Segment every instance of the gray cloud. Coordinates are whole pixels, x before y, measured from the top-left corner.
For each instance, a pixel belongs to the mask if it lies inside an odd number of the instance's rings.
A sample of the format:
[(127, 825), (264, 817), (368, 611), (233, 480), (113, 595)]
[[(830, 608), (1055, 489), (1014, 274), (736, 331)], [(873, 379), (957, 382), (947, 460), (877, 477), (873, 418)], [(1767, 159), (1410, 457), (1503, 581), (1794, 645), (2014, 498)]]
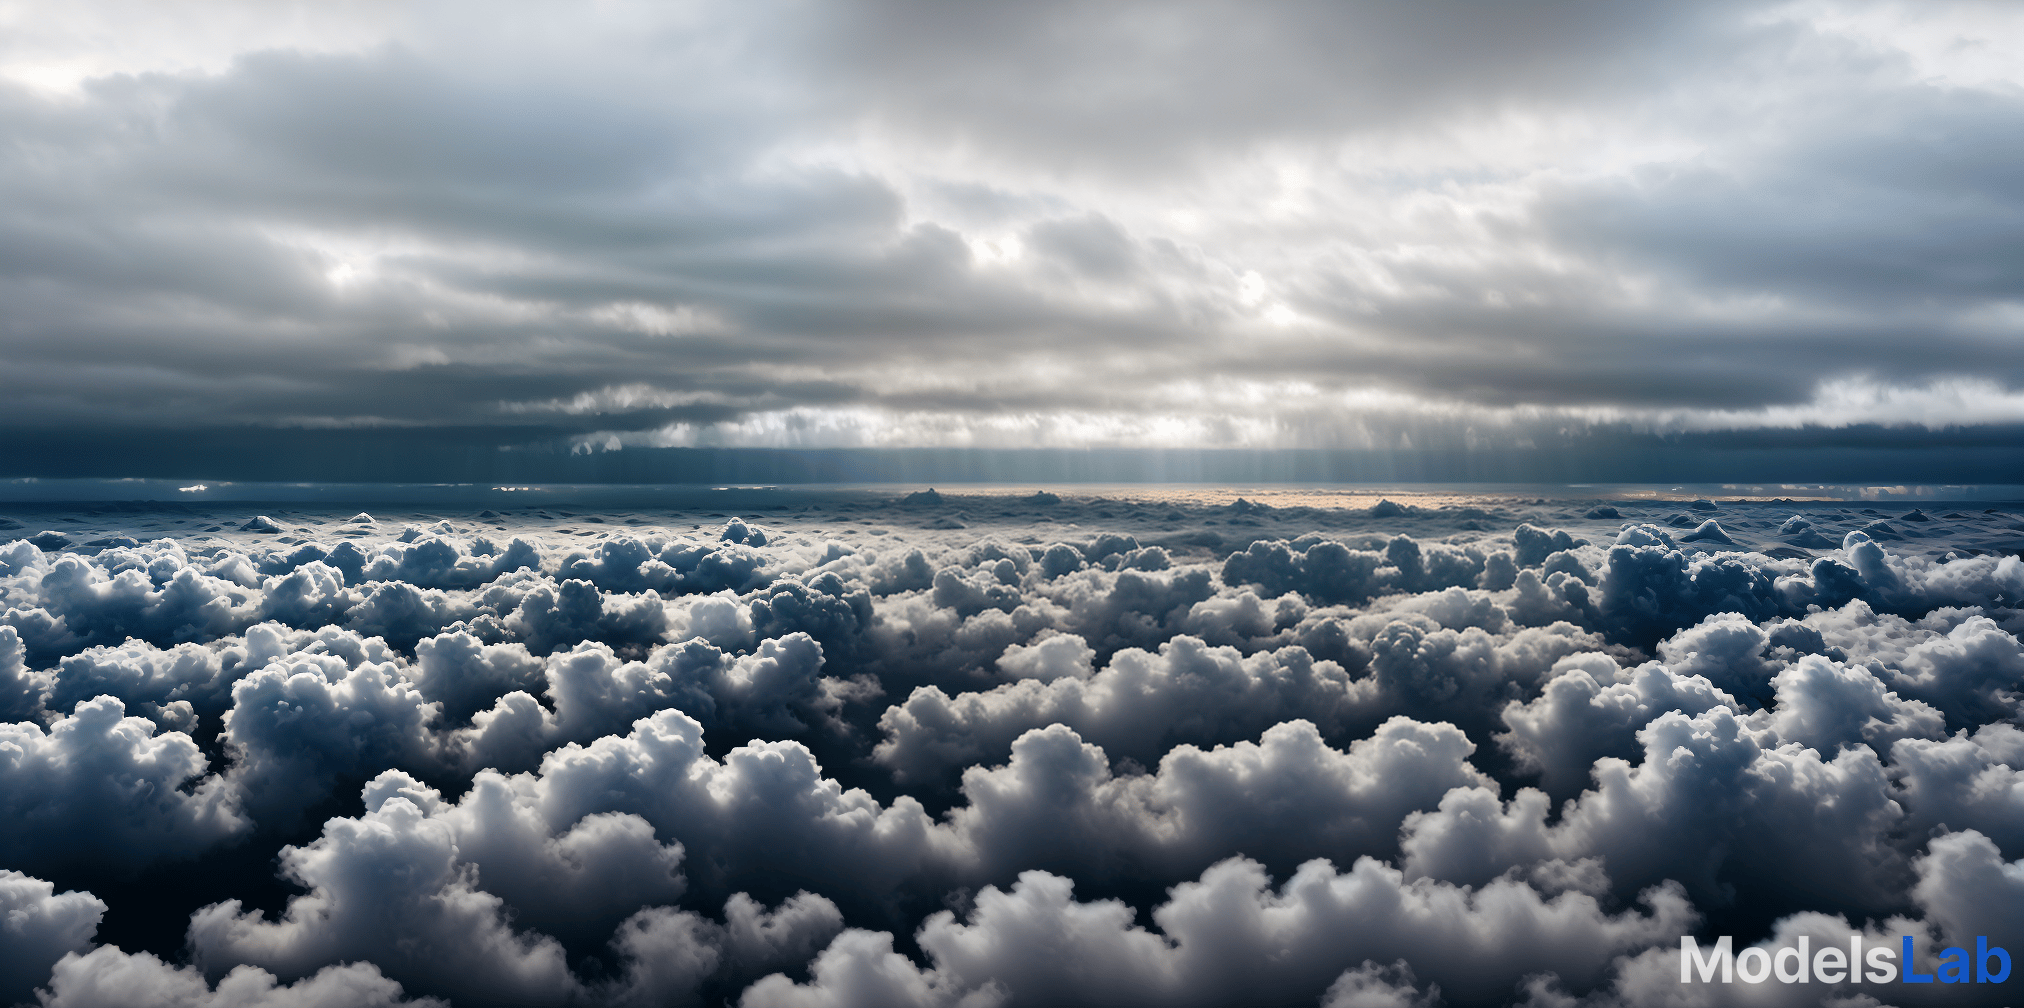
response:
[(866, 3), (832, 17), (809, 43), (823, 65), (868, 94), (882, 124), (952, 135), (1004, 158), (1032, 159), (1045, 168), (1157, 173), (1263, 142), (1380, 134), (1418, 120), (1494, 115), (1530, 105), (1584, 104), (1646, 89), (1681, 71), (1698, 74), (1727, 61), (1720, 48), (1783, 34), (1782, 25), (1748, 30), (1733, 20), (1751, 4), (1634, 14), (1596, 3), (1523, 3), (1487, 11), (1468, 5), (1298, 5), (1265, 11), (1219, 1), (1176, 4), (1129, 3), (1094, 12), (1056, 2), (1014, 12), (962, 6), (923, 15), (901, 4)]
[(111, 696), (80, 702), (70, 714), (55, 717), (47, 730), (31, 721), (0, 726), (11, 756), (0, 772), (4, 783), (4, 825), (0, 825), (0, 848), (7, 862), (34, 871), (104, 863), (120, 873), (131, 873), (153, 860), (185, 858), (246, 832), (252, 824), (241, 813), (235, 793), (216, 778), (205, 776), (210, 763), (189, 736), (178, 732), (157, 734), (156, 724), (142, 717), (125, 715), (123, 703)]
[(12, 870), (0, 871), (0, 912), (4, 912), (5, 925), (0, 925), (0, 964), (0, 996), (12, 1002), (26, 1001), (44, 983), (59, 960), (69, 954), (86, 951), (106, 909), (105, 903), (90, 893), (71, 891), (57, 895), (51, 883)]
[(405, 998), (400, 984), (385, 977), (375, 965), (364, 963), (329, 966), (284, 986), (269, 971), (241, 965), (211, 985), (197, 968), (173, 965), (149, 953), (128, 954), (115, 946), (100, 946), (85, 954), (68, 956), (58, 963), (40, 1003), (51, 1008), (112, 1008), (119, 1005), (140, 1008), (223, 1008), (228, 1005), (255, 1008), (437, 1008), (447, 1003), (434, 998)]
[(460, 868), (451, 828), (426, 817), (408, 798), (395, 795), (358, 819), (332, 819), (317, 842), (283, 852), (284, 869), (310, 893), (292, 900), (287, 914), (274, 922), (232, 900), (204, 909), (192, 918), (190, 936), (198, 963), (211, 975), (223, 974), (236, 965), (251, 964), (289, 978), (311, 975), (326, 962), (374, 960), (428, 988), (467, 991), (471, 996), (555, 1003), (565, 1000), (578, 987), (554, 938), (516, 933), (504, 918), (500, 899), (475, 888), (473, 874)]
[[(379, 45), (252, 42), (230, 62), (134, 59), (53, 94), (17, 63), (0, 99), (9, 136), (0, 283), (10, 307), (1, 423), (16, 431), (86, 428), (117, 439), (146, 428), (423, 429), (433, 444), (617, 444), (1394, 447), (1462, 427), (1480, 444), (1518, 445), (1562, 429), (1621, 422), (1664, 428), (1848, 425), (1880, 401), (1884, 421), (1941, 427), (2018, 421), (2013, 289), (2015, 87), (1920, 73), (1922, 53), (1839, 5), (1817, 17), (1746, 3), (1628, 12), (1607, 4), (1238, 6), (1210, 3), (920, 10), (870, 2), (811, 11), (794, 4), (674, 12), (615, 6), (594, 19), (502, 18), (451, 4), (358, 28)], [(2002, 30), (1993, 14), (1953, 8), (1921, 15), (1967, 38)]]
[(1691, 921), (1692, 912), (1675, 888), (1649, 893), (1650, 913), (1604, 914), (1591, 897), (1576, 893), (1547, 898), (1522, 883), (1500, 880), (1474, 893), (1443, 884), (1415, 887), (1376, 860), (1362, 859), (1343, 871), (1324, 861), (1310, 861), (1276, 890), (1256, 862), (1230, 858), (1178, 886), (1153, 915), (1163, 934), (1134, 925), (1130, 908), (1114, 901), (1077, 902), (1070, 881), (1041, 871), (1026, 872), (1010, 889), (985, 888), (965, 921), (945, 912), (928, 919), (917, 938), (936, 966), (926, 971), (891, 955), (888, 936), (846, 932), (816, 960), (809, 986), (770, 976), (746, 992), (746, 1005), (982, 1004), (1161, 1004), (1276, 1003), (1317, 998), (1363, 964), (1424, 942), (1460, 952), (1430, 978), (1461, 999), (1499, 995), (1457, 967), (1461, 961), (1525, 961), (1566, 976), (1592, 976), (1616, 953), (1659, 942)]
[[(0, 811), (0, 980), (55, 1004), (398, 1004), (407, 999), (546, 1004), (1431, 1004), (1649, 1004), (1675, 991), (1679, 936), (1731, 934), (1743, 945), (1812, 936), (1943, 939), (2007, 928), (2024, 823), (2017, 811), (2024, 582), (2009, 511), (1950, 504), (1579, 502), (1500, 497), (1339, 508), (1318, 492), (1272, 492), (1267, 503), (1129, 496), (702, 491), (675, 509), (655, 490), (651, 506), (600, 511), (546, 497), (503, 513), (346, 506), (21, 508), (0, 548)], [(1684, 535), (1715, 515), (1723, 540)]]

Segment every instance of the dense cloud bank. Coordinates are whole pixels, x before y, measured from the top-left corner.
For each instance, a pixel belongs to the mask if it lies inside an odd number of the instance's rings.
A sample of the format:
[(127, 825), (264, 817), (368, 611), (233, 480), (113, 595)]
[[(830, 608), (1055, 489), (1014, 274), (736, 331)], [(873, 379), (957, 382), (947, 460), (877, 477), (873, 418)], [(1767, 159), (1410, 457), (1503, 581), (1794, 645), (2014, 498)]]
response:
[[(1262, 1005), (1731, 1003), (1670, 979), (1681, 934), (1734, 934), (1742, 944), (1808, 935), (2024, 940), (2014, 894), (2024, 873), (2023, 562), (1992, 550), (1906, 551), (1907, 535), (1964, 544), (2008, 515), (1898, 516), (1714, 504), (1668, 523), (1652, 507), (1569, 511), (1380, 508), (1294, 516), (1247, 504), (1157, 515), (1197, 524), (1156, 535), (1142, 510), (1122, 507), (1117, 525), (979, 520), (936, 496), (865, 512), (885, 527), (839, 513), (611, 527), (585, 545), (559, 524), (612, 525), (601, 516), (488, 516), (385, 527), (371, 517), (241, 519), (226, 538), (124, 536), (75, 547), (23, 529), (0, 553), (0, 1000), (57, 1005)], [(152, 899), (175, 925), (102, 930)], [(253, 867), (157, 893), (167, 875), (228, 863)]]
[[(38, 253), (0, 261), (3, 475), (530, 482), (893, 479), (885, 465), (834, 475), (637, 458), (648, 448), (1291, 449), (1351, 453), (1326, 479), (1868, 479), (1964, 481), (2017, 470), (2024, 445), (2024, 326), (2014, 312), (2024, 231), (2024, 104), (2014, 4), (1735, 0), (1680, 6), (1544, 0), (1244, 4), (1218, 0), (920, 6), (883, 0), (700, 2), (322, 4), (282, 19), (201, 0), (23, 6), (0, 46), (0, 244)], [(981, 471), (982, 479), (1253, 479), (1210, 460), (1194, 472)], [(1770, 455), (1813, 474), (1733, 469)]]

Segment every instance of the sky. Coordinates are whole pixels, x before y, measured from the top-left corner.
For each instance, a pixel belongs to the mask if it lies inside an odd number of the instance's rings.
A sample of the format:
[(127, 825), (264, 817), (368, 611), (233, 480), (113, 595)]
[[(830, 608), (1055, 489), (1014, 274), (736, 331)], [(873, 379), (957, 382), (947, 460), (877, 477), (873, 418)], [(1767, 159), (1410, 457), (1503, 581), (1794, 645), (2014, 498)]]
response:
[(1657, 444), (1778, 448), (1789, 462), (1824, 444), (1946, 459), (1968, 442), (1999, 451), (1956, 466), (1984, 473), (2024, 457), (2024, 9), (2004, 3), (1024, 3), (534, 3), (16, 2), (0, 2), (0, 268), (0, 475), (355, 478), (402, 467), (532, 478), (660, 449), (1179, 451), (1635, 455)]

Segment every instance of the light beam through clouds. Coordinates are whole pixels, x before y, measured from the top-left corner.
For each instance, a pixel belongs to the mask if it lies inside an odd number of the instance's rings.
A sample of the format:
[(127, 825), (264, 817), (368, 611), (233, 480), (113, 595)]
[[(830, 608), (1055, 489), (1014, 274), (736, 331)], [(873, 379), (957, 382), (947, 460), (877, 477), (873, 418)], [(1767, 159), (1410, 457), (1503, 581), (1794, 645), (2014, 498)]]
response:
[(1354, 444), (1357, 425), (1411, 429), (1426, 414), (1467, 417), (1494, 451), (1512, 415), (1577, 426), (1602, 418), (1660, 432), (1877, 422), (1917, 430), (2018, 424), (2020, 251), (2018, 16), (2003, 5), (1709, 4), (1657, 12), (1596, 3), (1276, 5), (809, 5), (780, 0), (755, 6), (610, 4), (570, 11), (465, 4), (12, 6), (0, 67), (6, 124), (6, 383), (0, 424), (30, 440), (78, 430), (134, 438), (192, 429), (412, 429), (422, 443), (954, 447), (1229, 446), (1272, 450)]
[[(105, 0), (0, 4), (0, 927), (0, 1003), (56, 1008), (1186, 1006), (2008, 1005), (1984, 944), (2024, 957), (2024, 519), (2024, 187), (2024, 11), (2009, 3), (1852, 0), (992, 3)], [(1806, 944), (1896, 953), (1905, 980), (1978, 957), (1957, 986), (1820, 974), (1806, 985), (1751, 980)], [(1683, 951), (1722, 939), (1743, 983), (1681, 981)]]

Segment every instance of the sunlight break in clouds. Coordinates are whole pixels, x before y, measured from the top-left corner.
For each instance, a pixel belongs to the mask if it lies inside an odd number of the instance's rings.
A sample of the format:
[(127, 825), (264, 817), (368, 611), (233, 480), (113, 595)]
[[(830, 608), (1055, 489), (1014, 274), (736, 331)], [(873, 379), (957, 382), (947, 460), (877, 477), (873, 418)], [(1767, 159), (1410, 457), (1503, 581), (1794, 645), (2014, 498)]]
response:
[[(1396, 393), (1327, 394), (1309, 385), (1224, 386), (1214, 391), (1152, 396), (1141, 411), (1098, 413), (1062, 409), (1043, 413), (957, 414), (855, 407), (842, 409), (805, 408), (748, 413), (736, 421), (674, 424), (651, 431), (599, 431), (577, 437), (577, 446), (820, 448), (898, 447), (1019, 448), (1397, 448), (1396, 432), (1465, 425), (1480, 445), (1513, 444), (1541, 429), (1610, 424), (1661, 433), (1872, 424), (1933, 427), (2024, 423), (2024, 397), (1987, 380), (1947, 380), (1916, 388), (1853, 380), (1825, 381), (1810, 403), (1745, 410), (1628, 410), (1616, 407), (1496, 408), (1422, 400)], [(709, 397), (669, 393), (641, 386), (623, 386), (579, 394), (572, 401), (508, 405), (512, 412), (598, 414), (652, 406), (684, 406), (710, 401)], [(1159, 402), (1188, 405), (1185, 412), (1154, 412)]]
[[(903, 0), (0, 1), (0, 781), (0, 1005), (153, 1007), (921, 1008), (2006, 1006), (2024, 950), (2024, 519), (2004, 496), (2024, 468), (2024, 22), (2014, 3), (1859, 0), (956, 3)], [(1896, 952), (1896, 977), (1835, 976), (1806, 946)], [(1681, 979), (1701, 950), (1740, 981)], [(1796, 960), (1820, 972), (1804, 985), (1752, 977)]]
[[(417, 447), (560, 451), (574, 445), (1323, 447), (1361, 444), (1358, 427), (1423, 445), (1459, 425), (1599, 423), (1660, 432), (1873, 424), (2010, 431), (2017, 425), (2020, 88), (2016, 13), (2002, 4), (1726, 3), (1648, 10), (1582, 2), (1265, 7), (1214, 2), (987, 7), (770, 0), (755, 5), (603, 3), (585, 11), (468, 4), (6, 6), (0, 65), (8, 136), (0, 235), (36, 255), (0, 267), (8, 319), (0, 429), (55, 456), (67, 438), (194, 445), (160, 464), (205, 477), (207, 431), (262, 431), (285, 452), (382, 452), (371, 431), (405, 429)], [(1254, 404), (1249, 389), (1292, 390)]]

